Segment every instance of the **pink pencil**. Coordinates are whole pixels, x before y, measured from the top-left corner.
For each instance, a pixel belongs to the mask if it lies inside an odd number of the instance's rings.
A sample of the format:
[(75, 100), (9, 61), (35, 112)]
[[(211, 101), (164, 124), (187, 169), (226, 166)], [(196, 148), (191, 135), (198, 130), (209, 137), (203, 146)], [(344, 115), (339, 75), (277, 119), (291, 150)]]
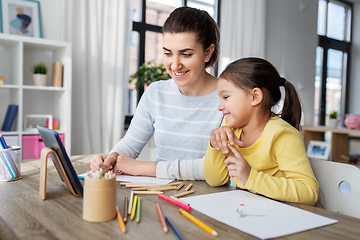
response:
[(189, 211), (191, 211), (191, 206), (189, 206), (185, 204), (175, 200), (163, 194), (158, 194), (158, 198), (159, 197), (172, 203), (176, 205)]

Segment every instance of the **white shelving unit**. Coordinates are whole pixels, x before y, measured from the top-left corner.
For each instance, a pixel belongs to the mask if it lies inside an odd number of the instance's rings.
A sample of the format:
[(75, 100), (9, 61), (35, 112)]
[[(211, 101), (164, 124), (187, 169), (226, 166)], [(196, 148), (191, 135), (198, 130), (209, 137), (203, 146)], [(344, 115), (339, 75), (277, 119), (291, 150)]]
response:
[[(8, 105), (15, 104), (19, 106), (15, 125), (17, 126), (9, 132), (1, 131), (6, 140), (14, 144), (22, 146), (22, 136), (39, 133), (36, 131), (25, 131), (23, 124), (25, 115), (30, 114), (50, 114), (59, 120), (59, 129), (56, 130), (61, 134), (64, 134), (65, 147), (69, 155), (71, 154), (71, 89), (72, 85), (71, 72), (71, 43), (38, 38), (26, 37), (0, 33), (0, 76), (5, 76), (4, 85), (0, 85), (0, 127), (2, 126), (6, 113)], [(33, 85), (31, 66), (40, 62), (44, 62), (49, 69), (47, 73), (48, 77), (48, 82), (47, 86), (41, 87)], [(52, 75), (52, 64), (59, 60), (63, 65), (63, 87), (51, 87)]]

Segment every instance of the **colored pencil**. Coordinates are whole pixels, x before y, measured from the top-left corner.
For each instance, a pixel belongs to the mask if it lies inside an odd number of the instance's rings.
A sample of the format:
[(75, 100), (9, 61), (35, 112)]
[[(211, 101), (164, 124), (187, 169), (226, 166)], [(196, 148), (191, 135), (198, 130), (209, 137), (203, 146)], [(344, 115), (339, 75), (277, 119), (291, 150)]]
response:
[(175, 200), (180, 202), (189, 206), (190, 204), (176, 197), (172, 196), (169, 197)]
[(116, 205), (117, 217), (121, 231), (124, 233), (126, 233), (126, 228), (122, 218), (119, 210), (117, 206)]
[(192, 190), (182, 193), (174, 195), (174, 197), (180, 198), (181, 197), (191, 194), (195, 192), (195, 190)]
[(133, 200), (134, 195), (133, 191), (131, 191), (129, 203), (128, 208), (128, 215), (131, 215)]
[(138, 196), (135, 196), (134, 199), (132, 208), (131, 213), (131, 220), (134, 220), (136, 211), (137, 202)]
[(175, 200), (163, 194), (158, 194), (158, 198), (159, 197), (172, 203), (176, 205), (189, 211), (191, 210), (191, 206), (189, 206), (181, 202)]
[(183, 240), (183, 238), (180, 234), (179, 232), (174, 225), (167, 216), (166, 218), (165, 216), (165, 219), (168, 223), (179, 239), (179, 240)]
[(156, 207), (160, 222), (162, 226), (164, 232), (167, 233), (168, 231), (167, 225), (166, 225), (164, 217), (161, 211), (160, 207), (158, 203), (156, 203)]
[(159, 194), (164, 192), (158, 191), (133, 191), (134, 194), (141, 194), (146, 195)]
[(176, 191), (178, 191), (185, 185), (182, 181), (181, 183), (176, 189)]
[(193, 185), (193, 184), (190, 183), (185, 189), (185, 192), (189, 191)]
[(136, 217), (136, 222), (139, 223), (140, 221), (140, 211), (141, 206), (140, 202), (141, 204), (141, 199), (142, 198), (138, 197), (137, 202)]
[(128, 209), (128, 199), (126, 196), (124, 199), (124, 211), (123, 220), (126, 224), (127, 221)]
[(206, 231), (213, 235), (214, 236), (218, 236), (217, 232), (199, 220), (197, 219), (193, 216), (187, 212), (182, 209), (179, 209), (180, 213), (181, 213), (186, 217), (202, 228)]

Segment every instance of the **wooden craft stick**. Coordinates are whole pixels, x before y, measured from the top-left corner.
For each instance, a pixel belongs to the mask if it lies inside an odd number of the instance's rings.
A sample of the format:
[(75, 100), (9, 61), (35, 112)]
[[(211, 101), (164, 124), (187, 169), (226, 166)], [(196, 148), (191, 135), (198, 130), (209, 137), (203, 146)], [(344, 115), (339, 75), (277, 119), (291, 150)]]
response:
[(185, 192), (189, 191), (193, 185), (191, 183), (185, 188)]
[(126, 224), (127, 221), (128, 209), (128, 199), (126, 196), (124, 199), (124, 209), (123, 220)]
[(138, 182), (121, 182), (120, 185), (121, 186), (136, 185), (134, 186), (145, 185), (150, 185), (154, 186), (155, 185), (160, 185), (155, 183)]
[(185, 184), (182, 182), (176, 189), (176, 191), (179, 191)]
[(126, 233), (126, 228), (122, 218), (119, 210), (117, 206), (116, 205), (117, 217), (120, 228), (123, 233)]
[(189, 206), (190, 204), (174, 196), (171, 196), (169, 197), (175, 200), (180, 202)]
[(155, 186), (157, 185), (149, 184), (143, 184), (139, 185), (141, 184), (137, 185), (138, 184), (134, 185), (126, 185), (126, 188), (138, 188), (142, 187), (140, 188), (151, 187)]
[(192, 190), (182, 193), (174, 195), (174, 197), (180, 198), (181, 197), (191, 194), (195, 192), (195, 190)]
[(130, 215), (131, 214), (133, 201), (134, 193), (135, 192), (131, 191), (129, 203), (128, 208), (128, 215)]
[(166, 225), (164, 217), (161, 211), (160, 207), (158, 203), (156, 203), (156, 207), (158, 214), (160, 222), (162, 226), (164, 232), (167, 233), (168, 231), (167, 225)]
[(131, 191), (135, 194), (141, 195), (139, 194), (146, 195), (152, 195), (162, 193), (164, 192), (158, 191)]

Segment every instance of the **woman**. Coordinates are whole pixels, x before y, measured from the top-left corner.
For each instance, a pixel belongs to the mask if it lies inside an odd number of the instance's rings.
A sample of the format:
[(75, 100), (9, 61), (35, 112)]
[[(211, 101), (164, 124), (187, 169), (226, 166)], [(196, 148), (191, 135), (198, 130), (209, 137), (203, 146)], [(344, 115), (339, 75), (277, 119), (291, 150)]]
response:
[[(108, 156), (96, 155), (91, 162), (91, 169), (95, 170), (101, 167), (106, 170), (112, 168), (118, 174), (124, 173), (134, 175), (156, 176), (158, 178), (177, 179), (204, 180), (203, 167), (203, 158), (206, 152), (210, 131), (220, 125), (222, 114), (216, 111), (216, 107), (219, 102), (216, 89), (217, 79), (207, 72), (205, 68), (213, 66), (218, 59), (219, 49), (219, 29), (217, 25), (207, 12), (187, 7), (182, 7), (174, 10), (169, 16), (163, 26), (163, 45), (164, 55), (163, 62), (172, 79), (153, 83), (145, 91), (138, 105), (137, 109), (127, 133), (121, 141), (115, 145)], [(151, 162), (144, 162), (135, 160), (148, 141), (153, 135), (157, 149), (157, 157)]]

